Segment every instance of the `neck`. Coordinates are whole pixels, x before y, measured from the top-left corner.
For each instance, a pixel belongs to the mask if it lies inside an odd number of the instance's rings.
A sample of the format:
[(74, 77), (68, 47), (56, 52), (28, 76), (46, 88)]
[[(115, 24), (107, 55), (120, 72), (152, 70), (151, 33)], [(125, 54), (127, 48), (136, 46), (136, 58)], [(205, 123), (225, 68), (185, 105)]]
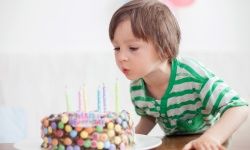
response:
[(168, 83), (170, 77), (171, 71), (171, 64), (167, 61), (165, 61), (161, 63), (158, 68), (143, 78), (145, 82), (146, 83), (148, 88), (157, 88), (155, 89), (162, 88), (167, 88), (165, 87), (169, 84)]

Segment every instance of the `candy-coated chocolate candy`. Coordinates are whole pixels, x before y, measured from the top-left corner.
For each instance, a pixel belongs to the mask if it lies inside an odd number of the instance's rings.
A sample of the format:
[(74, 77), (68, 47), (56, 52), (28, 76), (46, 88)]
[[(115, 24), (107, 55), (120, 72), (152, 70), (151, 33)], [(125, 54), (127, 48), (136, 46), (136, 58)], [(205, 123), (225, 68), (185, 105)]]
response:
[(108, 130), (108, 136), (111, 138), (115, 136), (115, 131), (113, 130)]
[(73, 130), (70, 132), (70, 137), (75, 138), (77, 135), (77, 131)]
[(65, 128), (64, 127), (64, 123), (63, 122), (59, 122), (58, 124), (58, 128), (61, 129)]
[(97, 141), (96, 140), (92, 140), (91, 143), (91, 148), (96, 148), (97, 146)]
[(48, 129), (48, 134), (52, 134), (53, 131), (51, 126), (49, 126)]
[(75, 126), (75, 130), (79, 132), (83, 129), (82, 127), (78, 126), (76, 128)]
[(48, 129), (47, 128), (43, 128), (43, 132), (45, 135), (48, 134)]
[(48, 143), (48, 138), (46, 137), (44, 137), (43, 140), (45, 143)]
[(81, 150), (81, 147), (77, 145), (75, 145), (74, 148), (74, 150)]
[(75, 149), (71, 146), (67, 146), (66, 150), (73, 150)]
[(99, 140), (103, 141), (103, 142), (107, 140), (108, 139), (108, 135), (106, 133), (102, 133), (99, 138)]
[(115, 144), (111, 144), (109, 150), (116, 150), (116, 145)]
[(65, 124), (69, 121), (68, 115), (64, 114), (63, 114), (61, 118), (61, 122)]
[(90, 128), (87, 128), (83, 129), (87, 132), (89, 133), (87, 134), (90, 134), (94, 132), (94, 128), (88, 127)]
[(105, 149), (109, 149), (111, 145), (109, 141), (105, 141), (104, 143), (104, 147)]
[(64, 142), (65, 145), (71, 145), (72, 144), (72, 140), (70, 138), (66, 137), (63, 142)]
[(91, 141), (88, 139), (84, 141), (84, 147), (86, 148), (90, 148), (91, 144)]
[(65, 129), (66, 132), (71, 132), (72, 131), (72, 127), (70, 125), (66, 125), (64, 129)]
[(121, 127), (118, 123), (116, 126), (115, 124), (115, 131), (118, 133), (122, 132), (121, 131)]
[(52, 145), (54, 146), (58, 145), (58, 140), (54, 138), (52, 140)]
[(107, 126), (107, 127), (109, 130), (114, 129), (114, 123), (113, 122), (109, 122)]
[(100, 133), (103, 131), (103, 127), (98, 125), (97, 127), (96, 125), (96, 131)]
[(122, 122), (122, 120), (119, 116), (116, 120), (116, 123), (121, 124)]
[(115, 144), (118, 145), (121, 143), (121, 137), (117, 136), (116, 136), (114, 140)]
[(61, 144), (58, 146), (58, 150), (65, 150), (65, 146)]
[(80, 146), (76, 145), (74, 146), (74, 150), (81, 150)]
[(48, 127), (49, 125), (49, 120), (48, 119), (44, 119), (43, 121), (43, 125), (44, 127)]
[(51, 128), (54, 129), (58, 128), (57, 127), (57, 124), (54, 122), (51, 123)]
[(84, 131), (81, 131), (80, 136), (81, 138), (86, 139), (88, 136), (88, 131), (87, 133), (84, 129)]
[(50, 145), (52, 141), (51, 137), (48, 137), (48, 142)]
[(71, 126), (75, 125), (76, 121), (75, 119), (71, 118), (70, 118), (68, 122), (70, 126), (71, 124)]
[(97, 149), (103, 149), (104, 147), (104, 143), (100, 141), (98, 142), (97, 143)]
[(76, 145), (83, 146), (84, 142), (84, 140), (80, 138), (77, 138), (76, 142), (78, 144)]
[(123, 121), (122, 123), (122, 127), (125, 129), (129, 128), (128, 127), (128, 125), (127, 121)]
[(63, 131), (59, 129), (60, 130), (56, 130), (54, 134), (55, 134), (55, 136), (60, 138), (61, 137), (62, 137), (64, 133), (63, 132)]
[(97, 141), (99, 138), (99, 133), (96, 132), (92, 134), (92, 139)]

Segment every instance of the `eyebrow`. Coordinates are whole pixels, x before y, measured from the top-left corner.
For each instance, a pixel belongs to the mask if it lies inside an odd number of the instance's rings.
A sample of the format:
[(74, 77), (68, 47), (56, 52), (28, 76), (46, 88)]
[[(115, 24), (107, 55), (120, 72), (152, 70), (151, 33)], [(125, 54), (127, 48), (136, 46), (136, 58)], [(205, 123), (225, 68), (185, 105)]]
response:
[[(142, 40), (135, 38), (131, 39), (130, 39), (123, 41), (126, 43), (133, 43), (140, 42)], [(117, 44), (118, 42), (114, 40), (112, 40), (112, 43)]]

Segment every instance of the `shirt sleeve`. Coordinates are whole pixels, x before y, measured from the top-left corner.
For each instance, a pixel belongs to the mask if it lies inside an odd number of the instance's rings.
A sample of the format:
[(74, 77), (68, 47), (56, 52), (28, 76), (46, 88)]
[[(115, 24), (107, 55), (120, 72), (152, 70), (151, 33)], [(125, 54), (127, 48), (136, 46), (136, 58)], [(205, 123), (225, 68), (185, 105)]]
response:
[(240, 97), (238, 93), (237, 93), (227, 85), (224, 81), (219, 78), (215, 76), (211, 76), (213, 77), (210, 77), (206, 80), (205, 81), (200, 91), (200, 96), (202, 100), (203, 113), (206, 115), (210, 114), (215, 115), (217, 115), (219, 112), (221, 116), (228, 108), (234, 107), (248, 105), (248, 104), (245, 100)]
[(144, 109), (137, 106), (135, 101), (133, 99), (132, 102), (134, 106), (135, 110), (137, 114), (137, 115), (142, 116), (146, 116), (147, 115)]
[(130, 93), (132, 102), (134, 106), (136, 112), (139, 116), (143, 116), (147, 115), (144, 108), (144, 104), (145, 100), (144, 102), (145, 97), (143, 89), (140, 83), (138, 82), (140, 81), (135, 81), (130, 84)]

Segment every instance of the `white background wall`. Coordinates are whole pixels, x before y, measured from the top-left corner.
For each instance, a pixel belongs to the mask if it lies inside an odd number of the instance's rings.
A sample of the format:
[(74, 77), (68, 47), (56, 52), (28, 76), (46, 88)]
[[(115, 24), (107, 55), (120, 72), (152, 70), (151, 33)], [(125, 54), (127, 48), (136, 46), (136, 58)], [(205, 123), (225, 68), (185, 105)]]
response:
[[(44, 115), (61, 112), (66, 110), (64, 95), (64, 88), (66, 84), (69, 87), (72, 100), (76, 103), (78, 89), (85, 83), (87, 87), (89, 98), (88, 109), (96, 109), (96, 91), (98, 84), (105, 83), (107, 87), (108, 95), (110, 102), (114, 100), (114, 87), (115, 79), (119, 78), (120, 83), (122, 108), (129, 110), (135, 119), (138, 119), (129, 100), (128, 86), (129, 82), (118, 70), (114, 61), (112, 47), (108, 37), (108, 27), (111, 16), (116, 9), (126, 1), (124, 0), (76, 0), (72, 1), (60, 0), (25, 0), (21, 1), (15, 0), (0, 0), (0, 105), (20, 107), (24, 108), (28, 115), (28, 124), (29, 136), (39, 136), (39, 130), (40, 120)], [(250, 49), (250, 8), (250, 1), (246, 0), (196, 0), (192, 6), (183, 8), (172, 8), (179, 22), (182, 32), (181, 55), (186, 55), (197, 58), (217, 74), (223, 78), (227, 83), (241, 94), (244, 98), (249, 99), (250, 69), (249, 51)], [(114, 109), (114, 105), (111, 102), (110, 109)], [(160, 131), (157, 129), (152, 134)]]

